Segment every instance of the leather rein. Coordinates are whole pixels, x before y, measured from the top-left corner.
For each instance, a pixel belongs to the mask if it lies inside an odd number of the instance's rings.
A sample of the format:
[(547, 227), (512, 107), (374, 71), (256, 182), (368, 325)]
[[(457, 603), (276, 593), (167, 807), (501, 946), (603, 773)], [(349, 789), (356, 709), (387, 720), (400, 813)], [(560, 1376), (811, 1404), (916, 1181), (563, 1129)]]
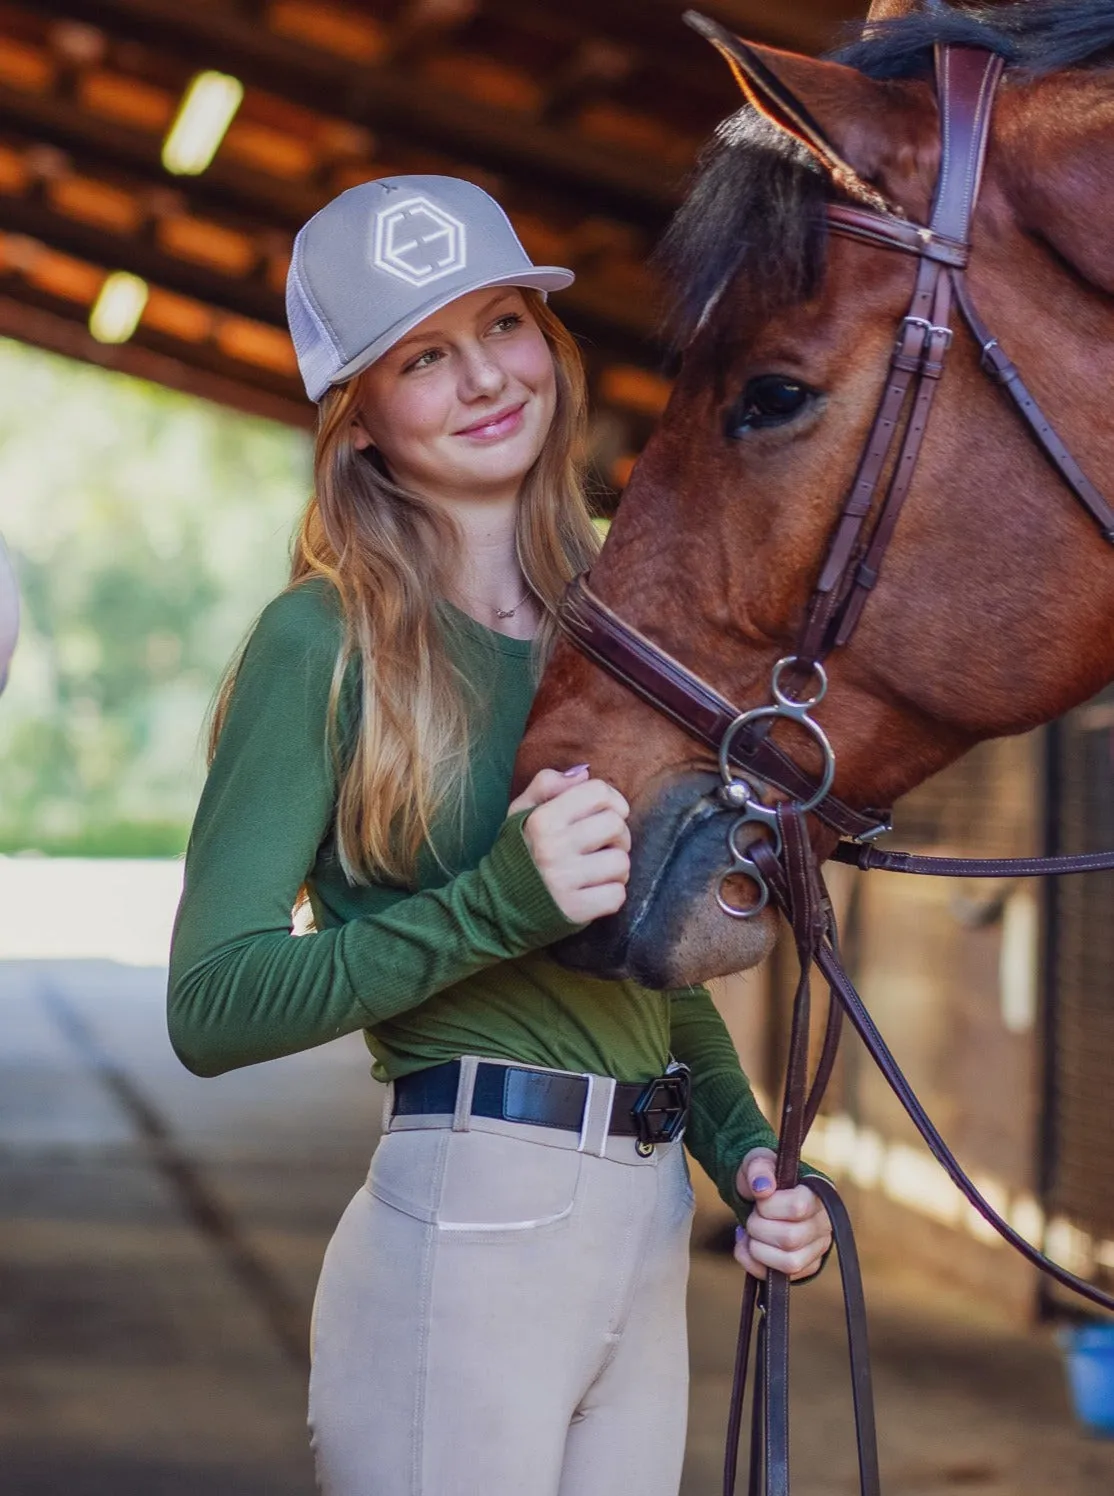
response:
[[(942, 157), (930, 222), (924, 227), (899, 215), (838, 202), (826, 205), (828, 231), (909, 256), (918, 262), (912, 299), (897, 336), (878, 409), (852, 484), (833, 530), (794, 654), (774, 666), (771, 704), (743, 712), (607, 607), (581, 577), (571, 584), (560, 613), (561, 630), (581, 652), (719, 756), (721, 805), (738, 813), (726, 836), (731, 861), (715, 896), (726, 915), (751, 919), (771, 901), (789, 921), (802, 970), (794, 1001), (777, 1170), (781, 1188), (798, 1183), (801, 1149), (832, 1073), (843, 1019), (848, 1018), (934, 1156), (980, 1216), (1033, 1265), (1086, 1299), (1114, 1311), (1114, 1298), (1052, 1261), (1019, 1235), (979, 1192), (940, 1136), (882, 1038), (840, 961), (835, 919), (804, 819), (812, 813), (843, 838), (833, 856), (858, 868), (961, 877), (1041, 876), (1114, 869), (1114, 853), (1011, 859), (940, 858), (874, 849), (869, 843), (891, 828), (888, 814), (851, 808), (831, 793), (836, 755), (811, 713), (828, 688), (822, 660), (850, 640), (877, 579), (911, 483), (935, 394), (953, 338), (952, 313), (956, 307), (980, 349), (981, 367), (1009, 396), (1043, 452), (1110, 542), (1114, 542), (1114, 511), (1083, 473), (975, 308), (964, 274), (1002, 58), (982, 48), (940, 45), (935, 55)], [(724, 1496), (734, 1493), (750, 1347), (757, 1321), (749, 1496), (789, 1496), (788, 1330), (789, 1279), (772, 1271), (762, 1283), (748, 1275), (744, 1291), (724, 1472)], [(831, 1218), (846, 1305), (861, 1496), (879, 1496), (880, 1487), (861, 1275), (847, 1211), (834, 1185), (810, 1176)], [(793, 721), (813, 738), (824, 766), (819, 778), (804, 772), (768, 738), (777, 721)], [(809, 1083), (810, 971), (815, 964), (829, 986), (830, 1000), (820, 1060)], [(740, 909), (725, 897), (728, 880), (742, 874), (758, 887), (757, 902)], [(790, 798), (772, 807), (763, 803), (759, 786), (772, 787)]]

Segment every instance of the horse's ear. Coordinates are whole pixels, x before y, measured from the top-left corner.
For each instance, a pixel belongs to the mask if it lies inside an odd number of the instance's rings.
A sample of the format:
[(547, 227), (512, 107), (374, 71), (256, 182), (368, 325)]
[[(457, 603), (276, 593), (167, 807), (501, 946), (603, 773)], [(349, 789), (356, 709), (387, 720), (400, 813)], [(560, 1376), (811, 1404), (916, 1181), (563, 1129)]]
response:
[[(717, 22), (694, 11), (686, 11), (684, 21), (710, 42), (726, 59), (738, 83), (750, 103), (777, 126), (800, 141), (847, 196), (876, 211), (895, 212), (893, 207), (847, 158), (847, 147), (836, 143), (833, 135), (846, 133), (846, 122), (864, 112), (872, 108), (875, 85), (851, 68), (745, 42)], [(820, 121), (826, 117), (834, 123), (827, 127)]]

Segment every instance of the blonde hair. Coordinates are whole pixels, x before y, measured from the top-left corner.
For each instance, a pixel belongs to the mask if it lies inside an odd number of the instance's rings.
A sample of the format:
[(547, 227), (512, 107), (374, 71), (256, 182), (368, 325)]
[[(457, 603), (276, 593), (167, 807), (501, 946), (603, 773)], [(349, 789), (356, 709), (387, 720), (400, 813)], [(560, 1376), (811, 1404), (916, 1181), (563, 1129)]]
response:
[[(358, 377), (330, 390), (321, 402), (314, 454), (314, 488), (296, 537), (288, 590), (318, 576), (331, 582), (340, 601), (344, 629), (332, 676), (326, 731), (339, 778), (334, 831), (340, 863), (350, 881), (363, 884), (377, 877), (412, 886), (422, 845), (435, 848), (431, 829), (439, 812), (459, 812), (469, 759), (469, 688), (446, 654), (439, 609), (460, 550), (456, 527), (443, 511), (394, 482), (378, 457), (356, 450), (350, 433), (361, 390)], [(556, 609), (568, 580), (589, 565), (599, 544), (585, 495), (584, 468), (587, 402), (583, 364), (573, 338), (537, 292), (523, 289), (527, 304), (552, 353), (556, 377), (556, 409), (544, 446), (521, 485), (516, 522), (516, 551), (524, 579), (543, 612), (533, 654), (539, 670), (553, 647)], [(359, 665), (359, 711), (345, 741), (340, 729), (341, 691), (353, 661)], [(210, 753), (215, 750), (235, 680), (235, 663), (219, 691), (210, 734)]]

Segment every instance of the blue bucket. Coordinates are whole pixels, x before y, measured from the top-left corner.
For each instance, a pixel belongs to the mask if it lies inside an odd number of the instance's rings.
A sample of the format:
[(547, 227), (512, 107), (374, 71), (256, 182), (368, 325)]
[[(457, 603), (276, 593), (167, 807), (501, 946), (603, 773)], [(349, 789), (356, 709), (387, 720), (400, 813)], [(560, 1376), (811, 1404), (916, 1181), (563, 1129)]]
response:
[(1068, 1378), (1077, 1418), (1095, 1433), (1114, 1435), (1114, 1322), (1102, 1322), (1062, 1329), (1059, 1337), (1066, 1356)]

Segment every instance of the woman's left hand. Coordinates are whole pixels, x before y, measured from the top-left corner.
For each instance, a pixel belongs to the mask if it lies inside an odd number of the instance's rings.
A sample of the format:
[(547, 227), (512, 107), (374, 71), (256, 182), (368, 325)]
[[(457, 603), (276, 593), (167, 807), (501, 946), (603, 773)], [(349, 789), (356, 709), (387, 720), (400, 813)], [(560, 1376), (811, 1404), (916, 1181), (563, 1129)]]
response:
[(817, 1195), (803, 1183), (791, 1189), (778, 1189), (775, 1180), (776, 1155), (769, 1148), (759, 1148), (747, 1153), (736, 1175), (736, 1187), (741, 1197), (756, 1201), (746, 1226), (738, 1228), (734, 1257), (753, 1276), (764, 1280), (768, 1269), (780, 1271), (794, 1281), (813, 1276), (832, 1241), (831, 1225), (826, 1210)]

